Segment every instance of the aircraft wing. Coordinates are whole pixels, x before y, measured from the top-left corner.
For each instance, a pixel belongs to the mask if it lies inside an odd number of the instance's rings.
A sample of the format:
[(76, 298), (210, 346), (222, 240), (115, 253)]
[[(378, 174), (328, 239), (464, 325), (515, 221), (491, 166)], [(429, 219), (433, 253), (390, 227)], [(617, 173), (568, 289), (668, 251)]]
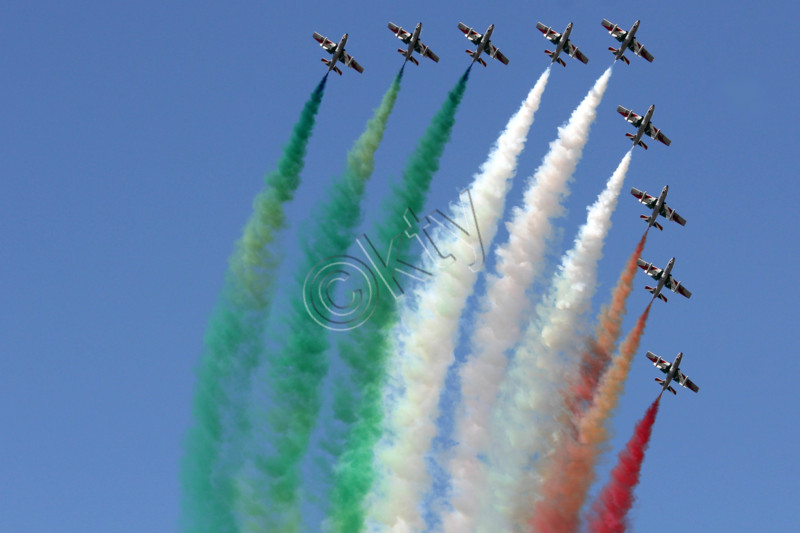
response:
[(637, 265), (644, 270), (646, 274), (652, 277), (657, 280), (660, 280), (663, 270), (656, 267), (651, 263), (646, 262), (640, 258), (637, 261)]
[(648, 351), (646, 355), (653, 363), (653, 364), (663, 372), (668, 373), (671, 367), (671, 363), (661, 358), (652, 352)]
[(671, 275), (670, 276), (666, 283), (667, 288), (687, 298), (690, 298), (692, 294), (689, 290), (682, 286), (682, 284), (678, 281)]
[(634, 38), (632, 43), (630, 45), (631, 50), (637, 55), (645, 58), (649, 62), (653, 62), (654, 58), (650, 52), (645, 49), (643, 45)]
[(671, 140), (664, 135), (661, 130), (657, 128), (650, 122), (645, 129), (645, 133), (652, 138), (657, 140), (668, 146), (671, 144)]
[(499, 49), (489, 42), (488, 47), (487, 53), (488, 52), (490, 56), (498, 60), (504, 64), (508, 66), (509, 60), (506, 56), (505, 57)]
[(412, 34), (393, 23), (389, 21), (388, 27), (392, 32), (396, 34), (397, 38), (407, 44), (411, 41)]
[(344, 52), (344, 62), (348, 67), (352, 68), (360, 73), (363, 73), (364, 69), (353, 57), (348, 54), (349, 53)]
[(568, 41), (567, 43), (568, 53), (571, 57), (576, 58), (585, 64), (587, 64), (589, 60), (578, 48)]
[(635, 114), (632, 110), (627, 109), (622, 106), (618, 106), (617, 112), (622, 115), (624, 119), (638, 128), (640, 126), (643, 119), (640, 115)]
[[(639, 200), (643, 204), (650, 208), (651, 208), (657, 203), (657, 198), (635, 188), (631, 188), (631, 194)], [(665, 205), (662, 209), (662, 213), (663, 213)]]
[(537, 22), (536, 26), (538, 30), (542, 32), (547, 39), (556, 44), (560, 41), (561, 34), (555, 31), (550, 27), (546, 26), (540, 22)]
[(666, 204), (662, 205), (660, 215), (670, 220), (672, 220), (683, 226), (686, 224), (686, 220), (682, 217), (674, 210), (669, 208)]
[(422, 43), (418, 40), (415, 46), (415, 51), (421, 54), (423, 57), (427, 57), (431, 59), (435, 62), (439, 62), (439, 57), (435, 53)]
[(465, 35), (469, 39), (475, 44), (479, 43), (483, 35), (479, 33), (474, 30), (474, 29), (467, 26), (461, 22), (459, 22), (458, 27)]
[(613, 23), (605, 19), (604, 18), (601, 24), (606, 28), (612, 36), (620, 42), (624, 41), (628, 31), (623, 30)]
[(323, 48), (332, 54), (335, 51), (338, 45), (332, 41), (316, 32), (313, 33), (313, 38), (318, 41)]
[(699, 387), (689, 379), (686, 375), (679, 371), (680, 373), (680, 378), (679, 383), (684, 387), (688, 388), (696, 393), (699, 392)]

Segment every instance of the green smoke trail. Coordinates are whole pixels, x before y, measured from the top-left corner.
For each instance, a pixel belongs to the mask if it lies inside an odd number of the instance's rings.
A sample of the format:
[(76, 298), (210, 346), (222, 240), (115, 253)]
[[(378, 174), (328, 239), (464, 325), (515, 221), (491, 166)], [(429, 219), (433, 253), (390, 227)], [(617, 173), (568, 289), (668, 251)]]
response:
[[(393, 297), (384, 290), (369, 321), (354, 331), (348, 340), (339, 345), (340, 355), (352, 370), (351, 383), (339, 385), (336, 392), (337, 416), (344, 422), (354, 421), (350, 427), (337, 464), (331, 496), (329, 522), (331, 530), (338, 533), (353, 533), (363, 530), (365, 514), (364, 500), (372, 485), (374, 477), (372, 450), (380, 438), (383, 419), (382, 390), (386, 372), (385, 366), (390, 353), (389, 334), (397, 317), (396, 303)], [(403, 217), (408, 208), (418, 215), (423, 208), (432, 177), (439, 168), (439, 162), (451, 134), (456, 112), (464, 94), (470, 69), (460, 79), (432, 120), (411, 156), (403, 173), (402, 183), (383, 208), (384, 218), (377, 231), (377, 244), (388, 248), (394, 237), (408, 228)], [(399, 259), (412, 264), (416, 261), (409, 249), (410, 239), (394, 239)], [(357, 391), (357, 398), (349, 391)]]
[(281, 341), (282, 346), (279, 353), (270, 356), (265, 386), (273, 400), (267, 412), (253, 410), (253, 423), (259, 425), (268, 423), (273, 453), (256, 453), (253, 468), (242, 472), (240, 509), (245, 530), (278, 532), (291, 532), (300, 530), (302, 516), (300, 512), (300, 464), (306, 452), (321, 406), (321, 386), (328, 369), (328, 350), (327, 330), (315, 323), (306, 310), (301, 290), (306, 274), (325, 258), (344, 254), (355, 239), (355, 231), (361, 220), (360, 206), (366, 183), (374, 170), (374, 155), (380, 143), (399, 92), (403, 72), (401, 68), (361, 135), (348, 153), (346, 170), (329, 190), (324, 204), (313, 212), (314, 219), (300, 232), (304, 256), (297, 270), (297, 288), (292, 294), (289, 308), (283, 311), (288, 333)]
[(217, 307), (211, 319), (204, 339), (205, 349), (197, 370), (197, 380), (192, 409), (194, 421), (185, 438), (185, 452), (181, 466), (182, 499), (181, 526), (184, 531), (232, 532), (237, 530), (232, 506), (235, 496), (234, 471), (226, 462), (225, 457), (230, 431), (229, 421), (241, 408), (241, 402), (236, 393), (236, 385), (258, 359), (262, 349), (261, 334), (272, 294), (276, 270), (280, 262), (280, 256), (273, 244), (279, 230), (285, 227), (284, 203), (291, 200), (299, 184), (308, 142), (311, 136), (326, 84), (327, 75), (317, 86), (305, 104), (275, 171), (265, 177), (265, 187), (254, 200), (252, 214), (229, 262), (229, 267)]

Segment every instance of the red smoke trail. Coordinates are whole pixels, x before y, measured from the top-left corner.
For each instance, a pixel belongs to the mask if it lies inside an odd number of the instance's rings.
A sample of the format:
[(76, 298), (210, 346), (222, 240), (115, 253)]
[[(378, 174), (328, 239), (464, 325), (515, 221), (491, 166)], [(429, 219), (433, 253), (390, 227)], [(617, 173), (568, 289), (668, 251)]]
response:
[(637, 424), (633, 435), (627, 444), (625, 449), (620, 452), (617, 465), (612, 470), (608, 484), (604, 487), (592, 507), (589, 525), (589, 532), (608, 533), (622, 533), (626, 528), (626, 517), (634, 502), (634, 490), (638, 483), (645, 452), (650, 440), (652, 429), (659, 407), (661, 394), (648, 409), (645, 415)]
[(608, 438), (606, 423), (615, 408), (624, 389), (624, 384), (634, 355), (637, 351), (646, 325), (652, 301), (638, 319), (634, 328), (621, 344), (619, 353), (613, 360), (596, 388), (591, 406), (583, 415), (572, 421), (575, 432), (566, 432), (546, 472), (541, 490), (541, 499), (536, 505), (533, 518), (530, 523), (533, 532), (546, 533), (567, 533), (576, 531), (579, 524), (579, 514), (589, 488), (594, 480), (594, 467), (596, 460)]
[(637, 261), (641, 256), (647, 237), (647, 232), (645, 232), (627, 262), (612, 293), (611, 303), (603, 308), (598, 319), (598, 325), (594, 336), (587, 341), (587, 346), (582, 356), (577, 376), (565, 394), (565, 402), (573, 416), (577, 416), (588, 408), (597, 387), (599, 379), (611, 360), (612, 353), (620, 334), (622, 320), (626, 312), (626, 301), (633, 287), (633, 281), (637, 268)]

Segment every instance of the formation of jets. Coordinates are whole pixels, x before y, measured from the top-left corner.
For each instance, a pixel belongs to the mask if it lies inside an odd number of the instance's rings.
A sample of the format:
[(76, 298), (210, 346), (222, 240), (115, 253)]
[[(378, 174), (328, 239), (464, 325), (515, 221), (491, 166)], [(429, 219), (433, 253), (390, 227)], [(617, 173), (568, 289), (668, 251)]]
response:
[[(555, 46), (555, 50), (545, 50), (551, 62), (566, 66), (562, 53), (587, 65), (589, 58), (569, 40), (574, 26), (571, 21), (561, 33), (538, 21), (535, 27)], [(651, 63), (655, 58), (635, 37), (641, 21), (635, 21), (630, 30), (625, 31), (616, 24), (603, 18), (601, 25), (620, 43), (619, 48), (609, 47), (615, 59), (631, 64), (625, 54), (627, 50)], [(631, 194), (641, 203), (651, 210), (650, 215), (639, 215), (647, 224), (647, 231), (653, 226), (663, 231), (663, 226), (657, 221), (660, 217), (684, 226), (687, 221), (665, 203), (669, 187), (665, 185), (657, 198), (635, 188), (631, 188)], [(655, 287), (646, 286), (653, 299), (668, 300), (662, 293), (665, 287), (687, 298), (691, 298), (691, 292), (671, 275), (675, 261), (673, 256), (663, 270), (639, 258), (636, 264), (657, 283)], [(477, 47), (473, 50), (467, 49), (473, 63), (487, 64), (482, 55), (486, 55), (508, 66), (509, 60), (491, 41), (494, 30), (494, 23), (482, 34), (460, 21), (457, 28)], [(668, 146), (672, 143), (651, 121), (655, 106), (651, 105), (643, 117), (622, 106), (617, 106), (617, 112), (637, 129), (635, 133), (626, 133), (636, 147), (648, 148), (641, 138), (646, 135)], [(412, 33), (392, 22), (388, 22), (388, 28), (406, 47), (396, 49), (406, 61), (419, 65), (414, 53), (438, 63), (440, 58), (420, 40), (422, 22), (418, 23)], [(344, 34), (338, 44), (314, 31), (313, 36), (332, 57), (322, 59), (329, 71), (343, 74), (336, 64), (340, 63), (362, 74), (365, 69), (344, 50), (349, 34)], [(678, 369), (684, 353), (679, 353), (672, 364), (649, 351), (646, 356), (666, 375), (665, 379), (656, 378), (663, 391), (677, 392), (670, 385), (673, 381), (696, 392), (700, 389)]]
[[(664, 229), (657, 221), (659, 216), (669, 221), (674, 221), (682, 226), (686, 225), (686, 220), (673, 209), (667, 206), (666, 199), (669, 188), (666, 184), (657, 198), (635, 188), (631, 188), (631, 194), (641, 203), (651, 209), (651, 215), (639, 215), (647, 224), (647, 230), (654, 226), (660, 230)], [(661, 293), (665, 287), (687, 298), (691, 298), (691, 292), (672, 276), (671, 272), (676, 261), (673, 256), (663, 270), (639, 258), (636, 264), (658, 283), (655, 287), (648, 286), (644, 288), (653, 295), (653, 299), (658, 298), (667, 303), (667, 298)], [(699, 387), (690, 380), (679, 369), (683, 354), (682, 352), (678, 354), (675, 360), (671, 363), (649, 351), (645, 355), (666, 375), (666, 379), (654, 378), (662, 387), (662, 392), (669, 391), (676, 395), (676, 390), (669, 385), (673, 380), (682, 386), (695, 392), (699, 392)]]
[[(619, 49), (609, 47), (617, 60), (621, 60), (627, 64), (631, 63), (623, 53), (628, 50), (652, 63), (654, 57), (634, 38), (640, 23), (637, 19), (629, 31), (625, 31), (604, 18), (602, 24), (621, 44)], [(458, 27), (472, 43), (478, 47), (474, 50), (466, 50), (473, 60), (486, 67), (486, 62), (481, 57), (484, 52), (490, 57), (494, 58), (507, 65), (509, 60), (490, 40), (495, 27), (492, 23), (483, 34), (459, 21)], [(589, 60), (569, 39), (573, 26), (570, 21), (562, 35), (540, 22), (537, 22), (537, 27), (556, 47), (554, 51), (544, 50), (551, 58), (551, 63), (558, 63), (566, 67), (565, 61), (559, 57), (562, 52), (586, 64)], [(419, 40), (422, 24), (418, 23), (412, 33), (389, 21), (388, 27), (407, 47), (398, 49), (406, 61), (410, 61), (416, 65), (420, 64), (412, 54), (415, 52), (436, 62), (440, 61), (439, 57)], [(322, 59), (330, 71), (334, 71), (341, 75), (342, 71), (336, 66), (339, 62), (361, 73), (365, 69), (343, 50), (349, 34), (344, 35), (338, 44), (315, 32), (313, 36), (328, 53), (332, 55), (331, 59)]]

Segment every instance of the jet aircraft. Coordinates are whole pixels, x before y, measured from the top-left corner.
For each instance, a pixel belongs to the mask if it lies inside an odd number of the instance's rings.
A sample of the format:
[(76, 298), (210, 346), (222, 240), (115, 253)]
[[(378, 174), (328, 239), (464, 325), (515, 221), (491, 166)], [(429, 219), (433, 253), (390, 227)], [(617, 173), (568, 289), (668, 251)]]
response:
[(489, 56), (498, 60), (507, 65), (509, 63), (509, 59), (501, 53), (499, 49), (490, 42), (491, 35), (494, 29), (494, 24), (490, 25), (483, 35), (477, 32), (459, 21), (458, 27), (465, 35), (467, 38), (477, 45), (477, 49), (473, 51), (469, 49), (465, 51), (473, 58), (473, 62), (478, 62), (485, 67), (487, 63), (479, 56), (485, 51)]
[(676, 390), (670, 386), (670, 382), (674, 379), (676, 383), (697, 393), (700, 388), (694, 383), (684, 374), (679, 369), (679, 367), (683, 356), (682, 352), (677, 355), (673, 363), (668, 362), (650, 351), (648, 351), (646, 355), (654, 364), (658, 368), (666, 375), (666, 379), (655, 378), (655, 381), (662, 385), (662, 392), (668, 390), (676, 395)]
[(637, 134), (626, 133), (625, 135), (632, 139), (634, 145), (642, 146), (645, 150), (648, 148), (646, 144), (640, 140), (645, 133), (652, 138), (657, 140), (668, 146), (671, 144), (671, 140), (664, 135), (660, 129), (656, 128), (652, 125), (651, 118), (654, 112), (654, 105), (651, 105), (644, 117), (636, 114), (631, 110), (618, 105), (617, 112), (623, 116), (625, 120), (637, 127)]
[(682, 217), (674, 210), (668, 207), (665, 202), (669, 187), (666, 184), (657, 198), (635, 188), (631, 188), (631, 194), (635, 197), (643, 204), (653, 211), (649, 216), (640, 214), (640, 218), (646, 221), (649, 228), (654, 226), (663, 231), (663, 227), (656, 221), (659, 215), (669, 220), (674, 221), (683, 226), (686, 224), (686, 220)]
[(654, 58), (646, 48), (634, 38), (640, 23), (639, 19), (634, 23), (630, 31), (626, 32), (615, 24), (603, 18), (602, 24), (616, 40), (621, 43), (619, 50), (609, 46), (609, 49), (615, 55), (615, 61), (620, 59), (627, 64), (630, 64), (629, 60), (624, 56), (625, 51), (629, 49), (636, 55), (643, 57), (649, 62), (653, 62)]
[(546, 26), (538, 21), (536, 27), (543, 33), (546, 38), (556, 45), (555, 51), (544, 50), (551, 58), (551, 64), (557, 62), (566, 67), (566, 62), (558, 57), (562, 51), (566, 51), (569, 56), (577, 59), (585, 64), (590, 60), (575, 46), (568, 40), (573, 27), (573, 22), (569, 23), (564, 31), (563, 35), (555, 31), (550, 27)]
[(662, 289), (665, 287), (688, 298), (691, 298), (691, 292), (681, 285), (681, 283), (672, 277), (671, 272), (676, 258), (672, 257), (663, 271), (650, 263), (643, 261), (640, 257), (637, 261), (637, 265), (644, 270), (647, 275), (651, 276), (654, 280), (658, 282), (656, 287), (646, 286), (645, 289), (652, 293), (654, 299), (658, 298), (667, 303), (667, 298), (661, 294)]
[(345, 46), (348, 36), (347, 32), (343, 35), (338, 45), (315, 31), (313, 36), (327, 52), (333, 56), (330, 60), (323, 58), (320, 60), (327, 65), (329, 73), (332, 70), (341, 75), (342, 71), (336, 65), (338, 61), (349, 67), (363, 74), (364, 68), (352, 58), (353, 57), (346, 53)]
[(412, 34), (391, 22), (389, 22), (388, 27), (402, 42), (408, 45), (406, 50), (399, 48), (397, 51), (403, 55), (406, 61), (410, 61), (416, 65), (420, 65), (413, 55), (414, 50), (424, 57), (428, 57), (435, 62), (439, 62), (439, 57), (419, 40), (419, 36), (422, 28), (422, 22), (418, 23)]

